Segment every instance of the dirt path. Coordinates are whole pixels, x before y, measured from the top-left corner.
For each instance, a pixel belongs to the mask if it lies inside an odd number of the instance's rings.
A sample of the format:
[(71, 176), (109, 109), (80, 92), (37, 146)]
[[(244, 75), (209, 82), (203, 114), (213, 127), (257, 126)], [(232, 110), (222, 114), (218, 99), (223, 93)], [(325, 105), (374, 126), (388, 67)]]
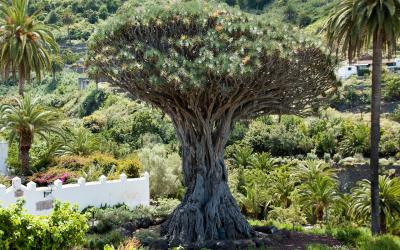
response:
[(300, 249), (298, 250), (304, 249), (308, 246), (314, 244), (320, 244), (332, 246), (339, 246), (343, 245), (341, 242), (331, 237), (325, 236), (315, 235), (298, 232), (292, 232), (294, 231), (290, 232), (290, 236), (288, 238), (284, 238), (280, 240), (276, 240), (275, 244), (268, 248), (267, 249), (283, 249), (287, 250), (296, 249)]

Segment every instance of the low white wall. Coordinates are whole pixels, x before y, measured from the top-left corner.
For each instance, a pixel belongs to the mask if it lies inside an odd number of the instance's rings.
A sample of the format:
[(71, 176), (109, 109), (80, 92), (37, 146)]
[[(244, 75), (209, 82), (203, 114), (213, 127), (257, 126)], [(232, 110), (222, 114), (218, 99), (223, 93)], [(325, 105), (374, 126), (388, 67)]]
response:
[(0, 174), (2, 175), (6, 175), (8, 174), (6, 162), (8, 154), (8, 144), (9, 143), (0, 141)]
[(119, 180), (115, 180), (107, 181), (105, 176), (101, 176), (98, 182), (90, 182), (86, 183), (84, 178), (79, 178), (77, 184), (70, 184), (62, 185), (61, 180), (56, 180), (53, 187), (42, 187), (36, 188), (36, 183), (30, 182), (25, 186), (21, 184), (21, 179), (17, 177), (13, 178), (12, 182), (12, 186), (6, 189), (5, 185), (0, 185), (0, 205), (4, 208), (22, 198), (26, 200), (25, 207), (30, 214), (39, 215), (49, 214), (53, 207), (53, 201), (56, 200), (73, 204), (78, 204), (81, 210), (89, 206), (99, 207), (103, 205), (115, 205), (124, 203), (130, 207), (134, 207), (138, 205), (149, 205), (150, 200), (149, 177), (147, 171), (142, 178), (127, 179), (126, 175), (122, 174)]

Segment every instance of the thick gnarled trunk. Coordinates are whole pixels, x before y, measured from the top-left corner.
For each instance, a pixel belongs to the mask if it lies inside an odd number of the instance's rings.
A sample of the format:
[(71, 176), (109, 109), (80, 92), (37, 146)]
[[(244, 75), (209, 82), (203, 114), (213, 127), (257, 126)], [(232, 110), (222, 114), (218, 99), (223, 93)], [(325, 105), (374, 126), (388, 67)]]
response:
[(186, 190), (182, 203), (178, 206), (168, 220), (163, 224), (161, 233), (166, 236), (172, 244), (196, 242), (207, 240), (248, 238), (254, 235), (254, 232), (242, 214), (229, 189), (227, 182), (227, 173), (224, 161), (224, 147), (229, 134), (231, 123), (228, 119), (216, 127), (210, 122), (202, 122), (195, 124), (189, 122), (179, 123), (175, 123), (178, 136), (182, 143), (182, 161), (184, 176), (184, 183)]

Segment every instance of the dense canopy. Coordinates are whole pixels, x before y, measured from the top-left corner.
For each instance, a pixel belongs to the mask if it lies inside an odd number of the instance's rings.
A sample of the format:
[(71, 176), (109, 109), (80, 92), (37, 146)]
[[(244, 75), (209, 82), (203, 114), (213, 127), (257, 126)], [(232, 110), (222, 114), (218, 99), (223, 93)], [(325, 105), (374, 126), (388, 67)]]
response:
[[(179, 94), (184, 103), (194, 98), (200, 101), (208, 108), (212, 102), (211, 97), (225, 104), (236, 102), (247, 112), (236, 112), (240, 118), (260, 112), (269, 113), (298, 113), (311, 106), (320, 103), (323, 94), (331, 87), (335, 79), (330, 61), (314, 42), (307, 41), (293, 29), (282, 24), (272, 24), (268, 21), (226, 6), (222, 4), (218, 5), (196, 1), (181, 2), (171, 1), (167, 4), (155, 2), (140, 5), (135, 1), (130, 1), (121, 9), (116, 17), (106, 22), (91, 39), (89, 60), (105, 78), (127, 90), (135, 93), (140, 97), (162, 108), (176, 101), (173, 97)], [(240, 96), (234, 94), (241, 90)], [(191, 107), (187, 102), (185, 107)]]

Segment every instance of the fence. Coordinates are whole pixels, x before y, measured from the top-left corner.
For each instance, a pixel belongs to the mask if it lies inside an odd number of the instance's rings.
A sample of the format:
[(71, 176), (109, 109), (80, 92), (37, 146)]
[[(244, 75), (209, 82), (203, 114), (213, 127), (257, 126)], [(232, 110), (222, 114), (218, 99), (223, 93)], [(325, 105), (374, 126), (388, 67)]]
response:
[(0, 185), (0, 202), (2, 207), (6, 207), (11, 204), (15, 203), (18, 199), (23, 198), (26, 202), (25, 207), (30, 214), (39, 215), (49, 214), (53, 207), (54, 200), (59, 200), (63, 202), (68, 202), (72, 204), (77, 204), (81, 210), (89, 206), (99, 207), (103, 205), (115, 205), (124, 203), (130, 207), (134, 207), (138, 205), (149, 205), (150, 200), (149, 175), (146, 171), (143, 177), (131, 179), (128, 179), (125, 174), (121, 174), (119, 180), (113, 180), (107, 181), (106, 176), (101, 176), (97, 182), (86, 182), (84, 178), (79, 178), (77, 184), (70, 184), (62, 185), (61, 180), (56, 180), (52, 186), (48, 187), (36, 187), (36, 183), (30, 182), (25, 186), (21, 184), (21, 179), (17, 177), (12, 179), (12, 186), (7, 189), (4, 185)]

